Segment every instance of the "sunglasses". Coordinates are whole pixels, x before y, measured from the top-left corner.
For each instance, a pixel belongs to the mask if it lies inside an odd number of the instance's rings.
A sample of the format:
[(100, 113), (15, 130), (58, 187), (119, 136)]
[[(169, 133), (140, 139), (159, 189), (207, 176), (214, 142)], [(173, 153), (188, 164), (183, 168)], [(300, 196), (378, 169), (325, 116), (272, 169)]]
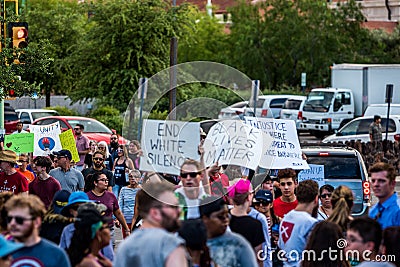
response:
[(323, 194), (319, 196), (322, 198), (332, 197), (331, 196), (332, 194)]
[(258, 201), (260, 202), (255, 202), (254, 205), (257, 206), (267, 206), (271, 203), (264, 201)]
[(6, 219), (8, 224), (10, 224), (14, 218), (15, 220), (15, 221), (18, 225), (22, 225), (25, 221), (29, 220), (33, 220), (35, 218), (26, 218), (19, 216), (7, 216)]
[(283, 182), (280, 182), (280, 185), (283, 186), (288, 185), (286, 186), (290, 186), (294, 183), (292, 182), (285, 182), (287, 183)]
[(109, 139), (111, 140), (117, 140), (117, 138), (116, 137), (112, 137), (112, 138)]
[(75, 131), (80, 130), (80, 128), (74, 128)]
[(101, 158), (93, 158), (93, 160), (98, 161), (103, 161), (105, 159)]
[(187, 173), (182, 173), (181, 172), (180, 177), (185, 179), (186, 178), (189, 176), (192, 178), (196, 178), (198, 174), (199, 175), (201, 173), (197, 172), (189, 172)]

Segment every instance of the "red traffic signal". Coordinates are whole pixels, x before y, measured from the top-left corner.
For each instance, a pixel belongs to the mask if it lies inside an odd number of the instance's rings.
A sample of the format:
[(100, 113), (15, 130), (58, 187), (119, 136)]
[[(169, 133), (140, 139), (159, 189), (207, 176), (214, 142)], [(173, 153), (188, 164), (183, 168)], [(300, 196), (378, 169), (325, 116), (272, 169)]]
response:
[(26, 48), (28, 45), (28, 23), (24, 22), (9, 22), (7, 28), (8, 26), (8, 33), (7, 37), (11, 38), (12, 42), (12, 46), (10, 47), (21, 48)]

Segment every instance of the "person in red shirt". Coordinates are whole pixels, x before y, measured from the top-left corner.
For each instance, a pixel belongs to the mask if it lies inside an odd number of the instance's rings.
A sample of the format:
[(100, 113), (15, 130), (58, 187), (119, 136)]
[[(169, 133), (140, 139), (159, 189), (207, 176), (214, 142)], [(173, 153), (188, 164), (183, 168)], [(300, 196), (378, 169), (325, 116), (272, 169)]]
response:
[(219, 171), (221, 167), (220, 167), (217, 162), (210, 166), (207, 170), (207, 171), (209, 178), (210, 183), (211, 195), (219, 196), (223, 196), (226, 192), (227, 187), (229, 187), (229, 179), (227, 175)]
[(21, 193), (28, 194), (28, 182), (27, 178), (20, 173), (15, 169), (15, 165), (17, 162), (17, 155), (14, 151), (8, 150), (0, 151), (0, 192), (8, 191), (17, 194)]
[(298, 202), (296, 196), (294, 192), (297, 185), (297, 175), (295, 171), (290, 168), (279, 170), (277, 177), (279, 183), (279, 187), (282, 192), (282, 196), (274, 200), (273, 205), (275, 214), (279, 217), (283, 218), (285, 214), (297, 207)]

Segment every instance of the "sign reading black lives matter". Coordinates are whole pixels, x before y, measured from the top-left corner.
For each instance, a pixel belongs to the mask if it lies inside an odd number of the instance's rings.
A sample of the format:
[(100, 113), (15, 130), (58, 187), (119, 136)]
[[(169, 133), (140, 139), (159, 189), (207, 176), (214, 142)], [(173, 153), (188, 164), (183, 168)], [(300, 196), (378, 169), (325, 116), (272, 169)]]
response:
[(267, 118), (244, 117), (246, 124), (263, 131), (273, 139), (272, 145), (263, 147), (262, 157), (259, 165), (264, 168), (271, 169), (282, 169), (286, 168), (299, 169), (310, 169), (306, 161), (302, 159), (302, 153), (298, 138), (295, 124), (293, 120), (286, 120)]
[(243, 166), (252, 169), (256, 169), (260, 161), (262, 154), (262, 147), (271, 145), (272, 138), (269, 138), (263, 131), (245, 124), (240, 120), (223, 120), (212, 126), (208, 133), (204, 143), (204, 157), (205, 165), (209, 166), (216, 162), (220, 165), (229, 164)]
[(198, 147), (200, 140), (200, 127), (199, 123), (164, 120), (144, 120), (143, 125), (142, 137), (141, 144), (144, 156), (141, 158), (140, 170), (145, 171), (151, 171), (170, 174), (179, 175), (180, 171), (180, 167), (184, 161), (188, 158), (199, 160)]

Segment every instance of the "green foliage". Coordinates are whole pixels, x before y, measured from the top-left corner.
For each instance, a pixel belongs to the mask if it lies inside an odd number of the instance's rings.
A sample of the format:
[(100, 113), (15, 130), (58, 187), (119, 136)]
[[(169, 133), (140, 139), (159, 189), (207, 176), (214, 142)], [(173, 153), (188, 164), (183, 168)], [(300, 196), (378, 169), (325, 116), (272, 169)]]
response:
[(368, 32), (360, 27), (363, 18), (358, 6), (352, 0), (335, 10), (327, 8), (326, 2), (310, 0), (287, 1), (277, 0), (271, 0), (255, 5), (249, 5), (243, 1), (231, 10), (233, 23), (229, 37), (231, 54), (230, 59), (231, 64), (248, 75), (253, 79), (260, 79), (262, 87), (275, 90), (281, 85), (298, 86), (300, 82), (300, 74), (306, 71), (308, 84), (326, 86), (329, 79), (330, 71), (329, 67), (333, 64), (347, 61), (352, 62), (359, 60), (365, 60), (366, 52), (365, 43), (368, 38)]
[(68, 63), (75, 79), (69, 97), (74, 101), (102, 97), (111, 105), (122, 111), (126, 109), (127, 105), (137, 88), (139, 77), (150, 77), (168, 66), (170, 38), (174, 36), (178, 37), (185, 35), (186, 29), (191, 23), (188, 17), (188, 10), (186, 4), (172, 9), (167, 1), (159, 0), (129, 1), (120, 0), (103, 0), (86, 7), (95, 14), (88, 22), (89, 29), (73, 48)]
[(68, 93), (72, 83), (76, 77), (72, 75), (71, 66), (66, 65), (66, 60), (70, 55), (74, 45), (76, 45), (86, 31), (85, 26), (87, 19), (85, 11), (77, 3), (77, 1), (53, 0), (30, 0), (28, 6), (27, 12), (24, 12), (23, 20), (29, 22), (29, 47), (47, 40), (49, 44), (44, 50), (48, 55), (54, 59), (53, 63), (50, 67), (50, 72), (54, 75), (50, 78), (42, 72), (36, 72), (29, 77), (33, 80), (40, 80), (43, 84), (45, 92), (52, 92), (63, 94)]
[(56, 106), (52, 107), (49, 107), (49, 109), (56, 110), (60, 115), (61, 116), (79, 116), (79, 114), (76, 110), (70, 109), (66, 107), (62, 106)]
[(116, 130), (120, 134), (122, 130), (123, 121), (122, 117), (120, 114), (119, 110), (109, 105), (107, 106), (99, 105), (97, 108), (90, 112), (89, 116), (96, 119), (101, 122), (105, 124), (108, 128)]

